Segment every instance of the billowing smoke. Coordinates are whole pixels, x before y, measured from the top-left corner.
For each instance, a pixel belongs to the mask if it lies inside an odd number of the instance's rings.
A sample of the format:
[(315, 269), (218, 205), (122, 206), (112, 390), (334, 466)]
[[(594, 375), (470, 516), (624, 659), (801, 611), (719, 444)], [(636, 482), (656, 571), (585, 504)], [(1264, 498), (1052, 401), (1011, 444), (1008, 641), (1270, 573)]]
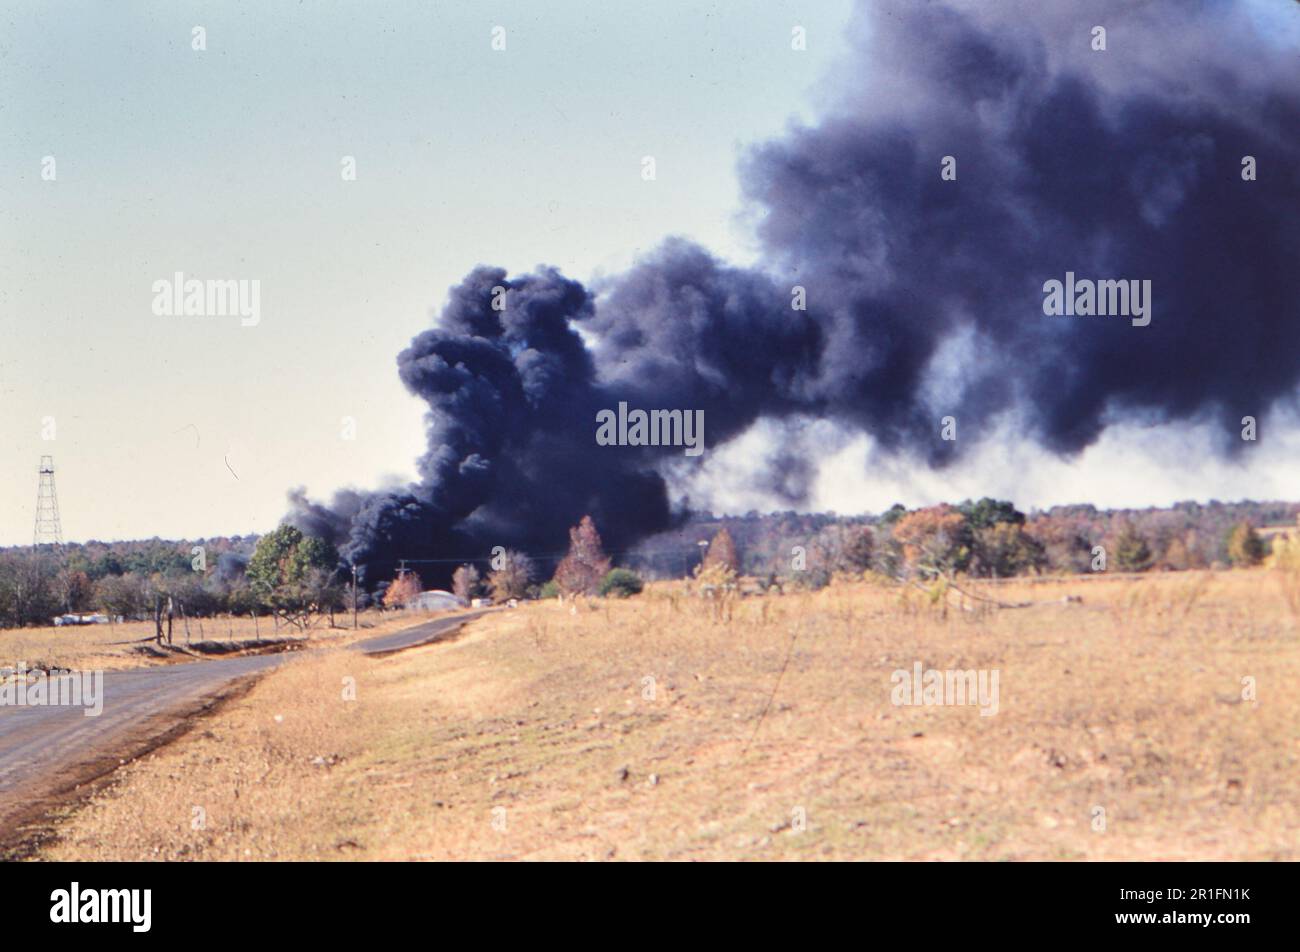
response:
[(242, 577), (246, 571), (249, 558), (243, 554), (232, 552), (224, 552), (219, 555), (214, 575), (219, 581), (227, 585), (232, 584)]
[[(591, 290), (549, 268), (516, 277), (480, 266), (453, 290), (436, 327), (419, 335), (397, 360), (404, 384), (429, 404), (428, 443), (418, 482), (398, 493), (342, 493), (328, 508), (295, 495), (291, 521), (335, 539), (373, 583), (389, 575), (397, 558), (485, 557), (495, 544), (550, 553), (582, 514), (590, 513), (615, 550), (673, 523), (670, 485), (693, 461), (678, 447), (596, 446), (596, 415), (625, 401), (631, 408), (704, 410), (706, 448), (715, 449), (762, 420), (828, 419), (841, 431), (869, 434), (881, 450), (945, 466), (1008, 420), (1051, 452), (1076, 454), (1116, 421), (1215, 421), (1238, 448), (1242, 416), (1259, 418), (1293, 397), (1300, 374), (1300, 81), (1295, 46), (1277, 40), (1276, 21), (1300, 19), (1300, 5), (1184, 0), (1133, 4), (902, 0), (865, 6), (852, 28), (855, 53), (824, 118), (750, 152), (740, 170), (764, 254), (760, 269), (731, 268), (688, 241), (670, 239), (627, 272)], [(1151, 281), (1151, 323), (1139, 328), (1123, 317), (1045, 316), (1044, 281), (1083, 278)], [(755, 480), (796, 501), (816, 474), (806, 455), (777, 451)], [(943, 416), (956, 418), (960, 440), (942, 439)], [(1253, 157), (1256, 178), (1243, 178), (1245, 156)]]

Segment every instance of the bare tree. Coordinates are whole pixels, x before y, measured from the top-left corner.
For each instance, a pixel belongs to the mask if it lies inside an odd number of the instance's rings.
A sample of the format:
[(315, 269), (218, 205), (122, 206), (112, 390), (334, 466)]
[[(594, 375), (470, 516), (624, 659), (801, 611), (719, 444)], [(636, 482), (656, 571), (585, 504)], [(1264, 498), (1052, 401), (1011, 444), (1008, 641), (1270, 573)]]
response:
[(453, 594), (467, 602), (478, 594), (480, 589), (480, 575), (477, 569), (472, 565), (467, 564), (458, 567), (452, 575)]
[(510, 550), (501, 554), (500, 567), (493, 570), (488, 577), (488, 585), (494, 599), (499, 602), (514, 598), (523, 598), (533, 577), (533, 565), (530, 559), (522, 552)]

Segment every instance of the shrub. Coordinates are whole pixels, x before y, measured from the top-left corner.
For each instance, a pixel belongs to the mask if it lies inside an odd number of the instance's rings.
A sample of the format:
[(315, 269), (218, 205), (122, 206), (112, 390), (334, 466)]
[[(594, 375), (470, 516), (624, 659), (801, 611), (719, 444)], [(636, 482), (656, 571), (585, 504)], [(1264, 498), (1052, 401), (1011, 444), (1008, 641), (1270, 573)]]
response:
[(1139, 572), (1147, 570), (1151, 566), (1152, 560), (1151, 551), (1145, 538), (1131, 523), (1126, 523), (1120, 533), (1116, 545), (1116, 563), (1121, 570), (1131, 572)]
[(615, 568), (605, 575), (599, 586), (599, 595), (606, 597), (626, 597), (638, 594), (643, 590), (644, 584), (640, 577), (630, 570), (621, 568)]
[(1245, 522), (1237, 524), (1231, 531), (1227, 541), (1228, 558), (1233, 565), (1239, 567), (1249, 567), (1258, 564), (1265, 556), (1265, 548), (1262, 539), (1251, 525)]
[(818, 565), (809, 568), (801, 572), (794, 573), (792, 580), (793, 587), (799, 590), (812, 591), (818, 591), (830, 585), (833, 577), (831, 571), (825, 567)]

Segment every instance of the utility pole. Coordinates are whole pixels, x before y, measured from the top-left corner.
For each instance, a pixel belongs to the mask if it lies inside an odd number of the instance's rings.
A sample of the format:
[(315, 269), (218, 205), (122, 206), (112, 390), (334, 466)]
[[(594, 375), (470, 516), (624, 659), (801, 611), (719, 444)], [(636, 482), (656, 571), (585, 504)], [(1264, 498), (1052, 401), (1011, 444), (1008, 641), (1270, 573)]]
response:
[(355, 563), (351, 566), (352, 574), (352, 603), (353, 629), (356, 630), (358, 626), (357, 621), (357, 568)]

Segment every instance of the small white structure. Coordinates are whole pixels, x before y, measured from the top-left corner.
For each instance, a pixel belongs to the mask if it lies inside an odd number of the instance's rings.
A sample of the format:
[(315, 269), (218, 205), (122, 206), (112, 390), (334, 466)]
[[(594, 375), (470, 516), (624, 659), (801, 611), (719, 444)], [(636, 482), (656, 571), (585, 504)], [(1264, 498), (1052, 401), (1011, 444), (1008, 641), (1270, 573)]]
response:
[(52, 622), (56, 626), (72, 626), (96, 624), (110, 624), (110, 619), (108, 615), (99, 613), (91, 614), (78, 614), (72, 613), (55, 617)]
[(451, 593), (444, 590), (429, 590), (420, 593), (408, 601), (404, 607), (408, 610), (433, 612), (466, 607), (466, 601)]
[(474, 598), (471, 602), (471, 607), (476, 608), (488, 607), (492, 605), (492, 599), (489, 597), (483, 597), (481, 598)]

